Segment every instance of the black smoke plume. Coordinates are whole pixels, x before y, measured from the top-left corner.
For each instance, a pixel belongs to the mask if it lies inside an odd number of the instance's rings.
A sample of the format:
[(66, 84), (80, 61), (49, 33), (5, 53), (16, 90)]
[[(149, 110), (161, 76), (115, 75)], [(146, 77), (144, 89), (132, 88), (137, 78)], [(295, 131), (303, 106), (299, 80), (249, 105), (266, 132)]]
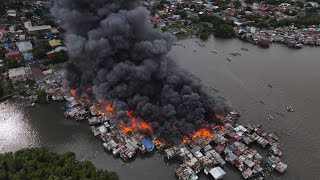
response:
[(167, 55), (171, 48), (172, 42), (176, 40), (172, 35), (157, 30), (148, 22), (149, 12), (144, 8), (139, 6), (137, 1), (133, 0), (56, 0), (52, 12), (61, 22), (61, 26), (65, 31), (68, 50), (70, 59), (66, 66), (66, 77), (69, 87), (74, 88), (81, 92), (92, 86), (93, 94), (96, 99), (112, 99), (114, 108), (118, 111), (118, 118), (124, 118), (125, 110), (130, 109), (136, 117), (140, 117), (151, 123), (156, 136), (170, 144), (180, 143), (183, 135), (187, 135), (206, 124), (220, 121), (215, 118), (215, 113), (224, 113), (226, 107), (217, 100), (214, 95), (209, 95), (200, 84), (192, 79), (188, 73), (177, 66)]

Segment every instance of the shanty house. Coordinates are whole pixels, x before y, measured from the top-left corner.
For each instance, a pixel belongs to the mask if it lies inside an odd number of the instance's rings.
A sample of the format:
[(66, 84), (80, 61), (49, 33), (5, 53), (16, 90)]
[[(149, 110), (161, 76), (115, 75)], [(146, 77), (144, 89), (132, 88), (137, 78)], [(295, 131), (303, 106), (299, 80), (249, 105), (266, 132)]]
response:
[(21, 53), (25, 53), (31, 51), (32, 51), (33, 47), (30, 41), (24, 41), (22, 42), (17, 42), (16, 45), (17, 45), (19, 50)]
[(215, 180), (222, 179), (226, 174), (226, 173), (222, 168), (218, 166), (219, 167), (216, 167), (210, 170), (209, 172), (213, 177)]

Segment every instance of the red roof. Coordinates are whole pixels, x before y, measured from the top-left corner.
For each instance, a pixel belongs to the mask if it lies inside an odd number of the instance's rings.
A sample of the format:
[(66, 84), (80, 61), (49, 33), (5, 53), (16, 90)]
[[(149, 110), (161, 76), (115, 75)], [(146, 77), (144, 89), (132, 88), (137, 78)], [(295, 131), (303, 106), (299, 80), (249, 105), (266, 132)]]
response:
[(221, 153), (224, 149), (224, 147), (223, 146), (219, 144), (219, 145), (216, 146), (215, 149), (218, 153)]
[(5, 29), (0, 29), (0, 33), (4, 34), (4, 35), (8, 33)]
[(230, 132), (232, 133), (228, 133), (228, 136), (233, 137), (237, 136), (238, 135), (234, 132)]
[(20, 55), (20, 52), (18, 51), (12, 51), (14, 52), (9, 52), (5, 54), (5, 57), (15, 56), (16, 55)]
[(241, 151), (237, 149), (237, 150), (234, 151), (234, 155), (235, 153), (238, 157), (241, 153)]
[(160, 22), (162, 19), (160, 17), (152, 16), (151, 18), (150, 16), (150, 21), (153, 22)]

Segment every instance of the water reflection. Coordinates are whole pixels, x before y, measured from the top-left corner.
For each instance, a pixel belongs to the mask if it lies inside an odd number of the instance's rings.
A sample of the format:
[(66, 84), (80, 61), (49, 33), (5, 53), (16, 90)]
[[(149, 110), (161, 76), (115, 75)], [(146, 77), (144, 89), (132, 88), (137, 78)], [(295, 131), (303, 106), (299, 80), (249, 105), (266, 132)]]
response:
[(14, 102), (7, 102), (9, 101), (0, 103), (0, 153), (19, 150), (19, 149), (39, 145), (39, 136), (36, 130), (32, 128), (30, 121), (26, 116), (23, 110), (22, 105)]

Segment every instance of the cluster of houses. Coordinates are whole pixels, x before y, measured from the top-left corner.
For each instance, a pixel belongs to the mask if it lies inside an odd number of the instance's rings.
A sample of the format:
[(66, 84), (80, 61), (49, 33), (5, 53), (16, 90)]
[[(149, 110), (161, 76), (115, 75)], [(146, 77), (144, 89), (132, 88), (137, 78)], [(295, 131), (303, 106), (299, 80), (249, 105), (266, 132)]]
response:
[[(84, 96), (79, 97), (63, 89), (60, 85), (61, 82), (56, 77), (46, 81), (46, 90), (48, 94), (55, 96), (54, 100), (59, 101), (66, 100), (67, 108), (65, 112), (66, 117), (77, 120), (87, 120), (92, 134), (100, 139), (105, 150), (113, 155), (126, 161), (138, 155), (143, 155), (156, 149), (164, 153), (168, 160), (179, 161), (181, 164), (176, 170), (177, 177), (182, 180), (196, 180), (200, 172), (205, 174), (214, 179), (222, 179), (227, 173), (223, 168), (228, 164), (235, 167), (242, 175), (246, 179), (257, 177), (264, 178), (268, 176), (269, 172), (274, 171), (282, 173), (287, 169), (287, 165), (281, 160), (282, 152), (280, 149), (280, 138), (274, 133), (266, 133), (258, 126), (250, 124), (242, 125), (236, 123), (238, 113), (232, 112), (224, 118), (224, 125), (213, 125), (207, 128), (211, 135), (209, 136), (203, 136), (200, 134), (196, 136), (192, 135), (185, 137), (180, 145), (169, 146), (162, 142), (157, 143), (158, 139), (151, 134), (146, 135), (133, 129), (128, 133), (123, 131), (123, 128), (118, 120), (114, 119), (113, 111), (107, 108), (110, 104), (103, 102), (92, 102), (88, 97)], [(267, 150), (267, 153), (260, 154), (262, 149)]]
[[(282, 153), (279, 149), (279, 137), (273, 133), (268, 134), (264, 132), (256, 126), (250, 124), (246, 125), (232, 125), (228, 123), (223, 128), (219, 127), (216, 127), (211, 131), (215, 134), (213, 138), (206, 138), (198, 137), (194, 140), (190, 140), (186, 143), (178, 147), (172, 147), (165, 150), (168, 159), (174, 158), (179, 159), (182, 163), (176, 171), (176, 174), (180, 180), (194, 179), (198, 178), (197, 174), (202, 170), (207, 175), (211, 176), (215, 179), (222, 179), (226, 173), (223, 169), (226, 163), (231, 164), (241, 172), (243, 178), (248, 179), (254, 177), (265, 177), (269, 171), (275, 170), (282, 173), (286, 170), (287, 165), (281, 161), (280, 157)], [(255, 143), (256, 144), (263, 148), (269, 148), (269, 157), (263, 157), (253, 148)]]
[[(2, 53), (0, 59), (0, 78), (4, 79), (8, 78), (15, 82), (23, 83), (27, 80), (34, 80), (39, 84), (44, 83), (47, 78), (53, 74), (53, 70), (47, 64), (55, 64), (53, 57), (55, 53), (68, 50), (63, 43), (62, 36), (54, 19), (50, 14), (50, 9), (52, 6), (53, 1), (49, 0), (45, 1), (23, 1), (23, 2), (12, 0), (14, 1), (5, 1), (5, 9), (4, 13), (0, 15), (0, 49)], [(43, 62), (51, 62), (46, 64)]]
[(63, 97), (67, 102), (67, 108), (68, 108), (65, 112), (65, 116), (71, 118), (78, 120), (82, 120), (87, 119), (91, 130), (94, 136), (99, 137), (103, 142), (103, 146), (107, 152), (111, 153), (116, 157), (121, 157), (124, 162), (134, 157), (137, 153), (144, 154), (148, 152), (152, 152), (155, 146), (154, 142), (148, 136), (131, 133), (127, 134), (121, 131), (118, 124), (114, 123), (111, 114), (99, 105), (98, 103), (89, 105), (86, 97), (77, 98), (69, 95), (66, 92)]
[[(317, 24), (302, 28), (287, 27), (281, 28), (270, 27), (270, 21), (278, 21), (294, 19), (298, 16), (304, 16), (307, 10), (311, 8), (319, 9), (319, 6), (317, 2), (309, 1), (304, 2), (300, 1), (300, 6), (296, 1), (292, 1), (291, 4), (286, 1), (282, 3), (279, 1), (273, 4), (268, 4), (268, 1), (258, 1), (260, 2), (241, 0), (222, 1), (196, 0), (185, 1), (179, 0), (169, 0), (165, 1), (161, 0), (150, 0), (142, 2), (144, 3), (142, 4), (152, 11), (152, 15), (149, 21), (159, 28), (164, 29), (176, 35), (182, 34), (193, 35), (197, 34), (200, 26), (198, 21), (203, 13), (220, 18), (227, 21), (232, 21), (235, 25), (235, 30), (239, 38), (246, 40), (255, 44), (261, 45), (268, 48), (271, 42), (287, 43), (289, 47), (294, 47), (299, 48), (303, 45), (320, 45), (319, 37), (320, 31), (320, 26)], [(210, 28), (214, 25), (207, 22), (199, 22), (203, 25)], [(269, 27), (257, 27), (258, 23), (264, 23), (264, 25)]]

